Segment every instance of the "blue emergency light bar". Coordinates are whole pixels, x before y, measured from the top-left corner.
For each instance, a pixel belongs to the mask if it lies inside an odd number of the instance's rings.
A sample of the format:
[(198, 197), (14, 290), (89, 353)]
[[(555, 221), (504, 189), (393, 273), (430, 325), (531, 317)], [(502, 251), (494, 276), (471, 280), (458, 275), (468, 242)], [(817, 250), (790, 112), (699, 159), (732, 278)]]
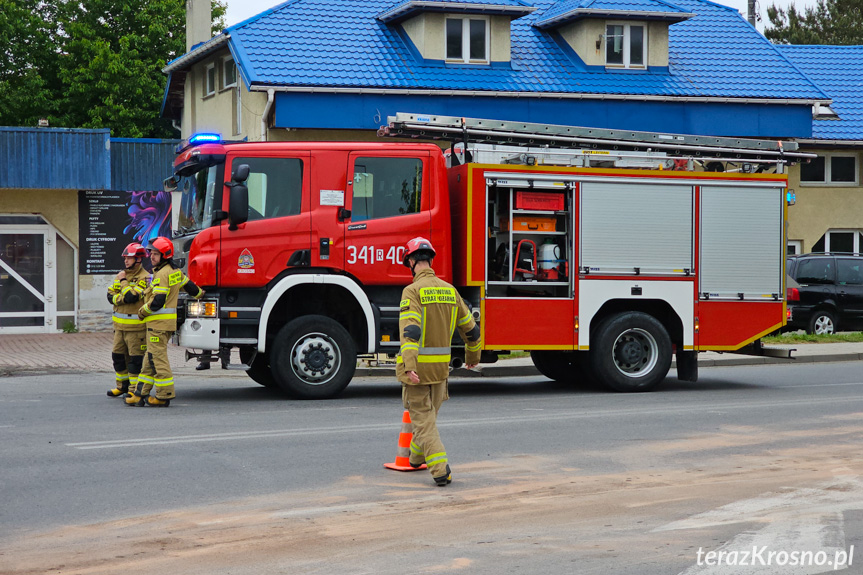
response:
[(189, 144), (194, 145), (204, 143), (216, 143), (221, 142), (221, 138), (220, 134), (210, 133), (199, 133), (201, 134), (196, 134), (189, 138)]

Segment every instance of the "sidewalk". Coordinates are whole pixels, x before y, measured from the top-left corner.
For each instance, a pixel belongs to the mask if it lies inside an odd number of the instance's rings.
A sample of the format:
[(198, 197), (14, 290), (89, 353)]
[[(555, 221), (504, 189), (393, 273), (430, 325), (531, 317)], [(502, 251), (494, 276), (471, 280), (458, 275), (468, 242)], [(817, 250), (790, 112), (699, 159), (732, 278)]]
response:
[[(0, 376), (18, 373), (44, 373), (77, 371), (100, 372), (113, 372), (110, 354), (113, 334), (105, 332), (94, 333), (58, 334), (0, 335)], [(699, 355), (699, 367), (749, 365), (775, 363), (802, 363), (852, 361), (863, 359), (863, 343), (831, 343), (827, 344), (794, 344), (793, 360), (748, 356), (726, 353), (707, 352)], [(485, 364), (475, 371), (460, 369), (453, 372), (455, 377), (487, 377), (530, 376), (539, 374), (528, 357), (498, 361), (494, 364)], [(212, 377), (236, 377), (244, 375), (241, 371), (222, 370), (216, 362), (209, 371), (197, 372), (193, 369), (198, 363), (194, 361), (185, 362), (185, 349), (169, 344), (169, 356), (174, 373)], [(356, 376), (382, 376), (393, 377), (394, 366), (369, 367), (360, 365), (356, 371)]]

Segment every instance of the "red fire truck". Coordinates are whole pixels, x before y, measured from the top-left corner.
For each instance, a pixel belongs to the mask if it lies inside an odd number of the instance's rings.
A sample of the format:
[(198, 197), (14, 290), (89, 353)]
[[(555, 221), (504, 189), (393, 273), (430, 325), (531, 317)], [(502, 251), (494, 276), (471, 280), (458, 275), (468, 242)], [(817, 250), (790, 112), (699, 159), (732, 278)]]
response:
[[(353, 377), (358, 356), (399, 352), (398, 301), (412, 274), (401, 264), (406, 241), (419, 235), (430, 239), (438, 253), (433, 266), (440, 277), (454, 284), (481, 320), (484, 362), (494, 362), (499, 352), (528, 349), (539, 372), (561, 382), (594, 378), (619, 391), (650, 391), (666, 377), (675, 354), (678, 379), (697, 380), (697, 352), (713, 350), (767, 354), (758, 339), (785, 324), (786, 165), (806, 157), (790, 143), (526, 124), (399, 113), (379, 135), (451, 140), (451, 150), (430, 143), (292, 142), (229, 143), (212, 136), (197, 137), (180, 150), (166, 189), (183, 192), (175, 250), (192, 280), (207, 290), (204, 300), (181, 302), (179, 344), (190, 349), (186, 358), (220, 359), (223, 368), (244, 370), (259, 384), (277, 387), (296, 398), (330, 398), (341, 392)], [(452, 366), (461, 365), (463, 352), (454, 341)]]

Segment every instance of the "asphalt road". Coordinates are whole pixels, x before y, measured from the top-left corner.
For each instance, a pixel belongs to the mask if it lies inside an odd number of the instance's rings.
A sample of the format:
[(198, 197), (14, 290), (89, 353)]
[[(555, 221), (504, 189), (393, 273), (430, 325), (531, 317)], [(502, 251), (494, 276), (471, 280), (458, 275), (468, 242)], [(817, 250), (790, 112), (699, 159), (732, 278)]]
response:
[[(833, 573), (835, 559), (857, 546), (850, 573), (863, 573), (863, 464), (859, 457), (863, 409), (863, 365), (850, 363), (710, 368), (693, 385), (670, 378), (653, 394), (615, 394), (598, 389), (565, 388), (541, 377), (454, 380), (439, 423), (454, 472), (454, 484), (436, 489), (427, 473), (397, 473), (381, 467), (395, 456), (402, 410), (398, 385), (380, 378), (356, 379), (340, 399), (315, 402), (288, 401), (243, 377), (178, 383), (178, 397), (168, 409), (128, 408), (104, 395), (111, 383), (107, 373), (9, 377), (0, 382), (0, 573), (208, 573), (498, 573)], [(753, 566), (704, 563), (707, 553), (748, 549), (765, 546)], [(801, 558), (821, 566), (788, 568), (793, 552), (810, 552)], [(774, 565), (762, 565), (772, 550)]]

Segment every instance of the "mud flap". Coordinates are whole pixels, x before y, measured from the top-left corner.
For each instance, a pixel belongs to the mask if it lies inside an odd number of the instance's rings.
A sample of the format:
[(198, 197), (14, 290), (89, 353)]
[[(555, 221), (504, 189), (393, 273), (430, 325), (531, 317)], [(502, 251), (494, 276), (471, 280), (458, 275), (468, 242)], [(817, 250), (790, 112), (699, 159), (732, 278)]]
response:
[(680, 381), (687, 381), (696, 382), (698, 378), (697, 351), (685, 351), (677, 349), (676, 354), (676, 362), (677, 376)]

